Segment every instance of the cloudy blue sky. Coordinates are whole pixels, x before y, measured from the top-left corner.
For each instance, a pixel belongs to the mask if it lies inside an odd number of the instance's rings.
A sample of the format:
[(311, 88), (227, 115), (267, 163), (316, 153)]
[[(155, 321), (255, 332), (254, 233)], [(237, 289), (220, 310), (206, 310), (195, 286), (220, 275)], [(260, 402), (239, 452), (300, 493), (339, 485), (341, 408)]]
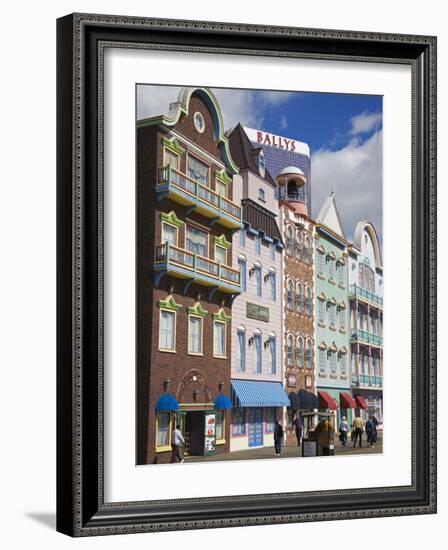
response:
[[(382, 241), (382, 96), (298, 92), (236, 90), (214, 88), (214, 92), (221, 106), (226, 130), (238, 123), (308, 143), (311, 149), (312, 176), (311, 174), (313, 216), (317, 215), (325, 197), (333, 190), (347, 237), (352, 240), (356, 223), (361, 220), (369, 220), (374, 224)], [(177, 100), (180, 87), (140, 85), (137, 89), (137, 119), (167, 112), (169, 103)]]

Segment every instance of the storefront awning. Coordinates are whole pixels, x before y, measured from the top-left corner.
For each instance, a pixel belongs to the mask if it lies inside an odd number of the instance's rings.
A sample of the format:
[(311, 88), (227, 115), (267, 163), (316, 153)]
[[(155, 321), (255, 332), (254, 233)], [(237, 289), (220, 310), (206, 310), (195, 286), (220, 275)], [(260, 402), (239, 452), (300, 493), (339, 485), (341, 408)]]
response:
[(305, 410), (311, 410), (319, 408), (319, 400), (317, 396), (311, 392), (306, 390), (302, 389), (297, 393), (298, 405), (298, 409)]
[(326, 392), (324, 391), (320, 391), (318, 392), (319, 402), (319, 408), (322, 409), (336, 410), (338, 409), (338, 405), (337, 401)]
[(340, 408), (343, 409), (349, 409), (356, 408), (356, 404), (354, 399), (348, 393), (344, 392), (340, 392)]
[(226, 395), (220, 394), (219, 393), (214, 400), (214, 408), (218, 410), (229, 409), (233, 406), (231, 401)]
[(177, 401), (174, 396), (168, 393), (166, 393), (161, 395), (156, 404), (155, 409), (157, 411), (173, 411), (179, 409), (179, 405)]
[(283, 388), (281, 382), (272, 382), (231, 379), (235, 405), (241, 407), (290, 407), (290, 401)]
[(368, 408), (368, 406), (366, 402), (364, 397), (360, 395), (356, 395), (355, 398), (356, 403), (356, 407), (359, 408), (367, 410)]

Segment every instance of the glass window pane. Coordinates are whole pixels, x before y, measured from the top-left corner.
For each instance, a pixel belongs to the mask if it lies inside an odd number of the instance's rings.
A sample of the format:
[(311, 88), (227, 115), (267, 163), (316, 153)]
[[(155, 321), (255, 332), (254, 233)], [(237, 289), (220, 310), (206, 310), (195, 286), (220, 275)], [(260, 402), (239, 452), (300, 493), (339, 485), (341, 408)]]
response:
[(227, 264), (227, 250), (220, 246), (215, 246), (215, 261), (217, 261), (225, 265)]
[(214, 347), (215, 355), (221, 357), (225, 356), (225, 324), (220, 322), (214, 321)]
[(208, 236), (206, 232), (202, 231), (195, 227), (191, 226), (187, 226), (186, 233), (186, 246), (187, 250), (196, 254), (206, 257), (208, 257), (207, 248), (207, 238)]
[(222, 411), (216, 411), (215, 417), (216, 427), (216, 440), (220, 440), (224, 439), (224, 412)]
[(157, 414), (157, 428), (156, 443), (157, 447), (163, 446), (167, 446), (169, 443), (169, 433), (170, 417), (170, 413), (166, 412), (162, 412)]
[(159, 345), (160, 349), (170, 350), (174, 350), (174, 324), (175, 316), (174, 312), (162, 310), (160, 314), (160, 338)]
[(176, 246), (177, 244), (177, 228), (171, 225), (164, 223), (162, 225), (162, 243), (169, 242), (171, 246), (172, 245)]
[(188, 176), (202, 185), (207, 186), (209, 185), (209, 167), (194, 157), (188, 155), (188, 164), (187, 168)]
[(201, 339), (202, 333), (201, 326), (202, 322), (202, 318), (190, 316), (189, 319), (189, 353), (202, 353), (202, 337)]

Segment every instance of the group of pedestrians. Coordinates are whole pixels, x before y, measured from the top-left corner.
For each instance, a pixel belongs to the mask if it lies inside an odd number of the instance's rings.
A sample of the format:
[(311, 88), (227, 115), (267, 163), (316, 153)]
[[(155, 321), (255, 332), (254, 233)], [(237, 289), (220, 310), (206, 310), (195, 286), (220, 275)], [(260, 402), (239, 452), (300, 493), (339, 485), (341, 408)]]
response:
[[(378, 421), (374, 415), (369, 415), (368, 420), (364, 423), (358, 412), (352, 423), (351, 439), (353, 443), (353, 447), (356, 447), (357, 442), (360, 448), (362, 448), (362, 436), (365, 430), (367, 441), (367, 446), (373, 448), (377, 440), (378, 430)], [(349, 429), (346, 417), (343, 415), (339, 429), (339, 437), (342, 445), (346, 447), (347, 445)]]

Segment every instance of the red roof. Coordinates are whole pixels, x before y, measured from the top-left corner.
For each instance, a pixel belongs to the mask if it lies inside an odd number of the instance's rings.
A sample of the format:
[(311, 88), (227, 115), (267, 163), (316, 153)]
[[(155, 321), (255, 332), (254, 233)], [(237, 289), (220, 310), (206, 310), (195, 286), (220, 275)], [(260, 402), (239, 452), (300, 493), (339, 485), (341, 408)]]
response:
[(364, 397), (360, 395), (356, 395), (355, 397), (356, 405), (358, 408), (365, 409), (365, 410), (368, 409), (368, 406), (366, 402)]
[(337, 401), (326, 392), (322, 391), (320, 391), (319, 393), (318, 391), (319, 403), (319, 408), (325, 409), (336, 410), (338, 409), (338, 405)]
[(354, 399), (353, 399), (351, 395), (346, 392), (340, 392), (340, 405), (341, 409), (349, 409), (356, 408), (356, 404)]

